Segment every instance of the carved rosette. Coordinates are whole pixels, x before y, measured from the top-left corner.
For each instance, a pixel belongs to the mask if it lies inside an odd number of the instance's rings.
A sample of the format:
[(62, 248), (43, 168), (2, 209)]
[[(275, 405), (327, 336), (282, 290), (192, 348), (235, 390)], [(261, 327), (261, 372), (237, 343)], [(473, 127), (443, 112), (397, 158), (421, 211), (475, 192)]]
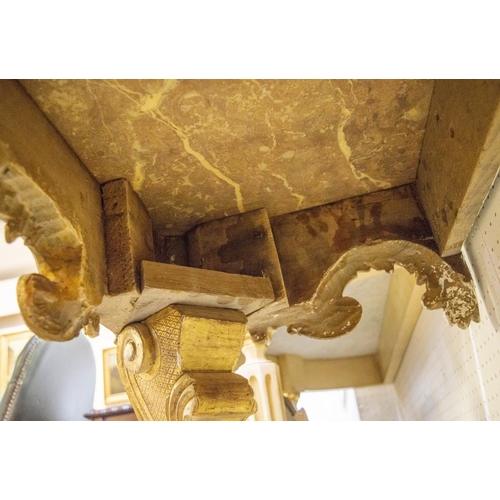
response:
[[(311, 300), (283, 310), (276, 314), (265, 324), (265, 328), (251, 328), (252, 339), (256, 342), (265, 342), (267, 327), (276, 328), (287, 325), (289, 333), (304, 335), (312, 338), (325, 339), (337, 337), (352, 331), (361, 319), (362, 307), (354, 298), (341, 296), (347, 284), (355, 278), (358, 272), (365, 272), (371, 269), (392, 271), (397, 264), (416, 276), (416, 284), (427, 286), (422, 298), (423, 305), (429, 309), (443, 309), (449, 323), (463, 329), (467, 328), (471, 321), (479, 322), (479, 312), (473, 283), (457, 272), (438, 255), (427, 247), (408, 241), (398, 240), (376, 242), (355, 247), (344, 253), (326, 273)], [(249, 319), (250, 325), (252, 321), (251, 315)]]
[(252, 390), (246, 379), (232, 372), (238, 360), (245, 335), (246, 317), (242, 312), (229, 310), (195, 306), (176, 305), (165, 308), (143, 322), (129, 325), (117, 336), (117, 358), (119, 371), (134, 410), (140, 420), (245, 420), (257, 410)]

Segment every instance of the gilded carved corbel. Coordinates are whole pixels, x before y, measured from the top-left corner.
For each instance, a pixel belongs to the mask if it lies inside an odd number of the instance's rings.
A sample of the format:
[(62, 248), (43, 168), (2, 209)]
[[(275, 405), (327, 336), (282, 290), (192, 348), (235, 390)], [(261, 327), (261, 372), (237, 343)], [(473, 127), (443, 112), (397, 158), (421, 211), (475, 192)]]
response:
[(244, 420), (257, 411), (251, 387), (245, 378), (232, 372), (239, 358), (245, 334), (246, 315), (239, 311), (199, 306), (171, 305), (154, 314), (141, 323), (134, 323), (124, 328), (117, 338), (117, 358), (119, 371), (134, 410), (140, 420)]

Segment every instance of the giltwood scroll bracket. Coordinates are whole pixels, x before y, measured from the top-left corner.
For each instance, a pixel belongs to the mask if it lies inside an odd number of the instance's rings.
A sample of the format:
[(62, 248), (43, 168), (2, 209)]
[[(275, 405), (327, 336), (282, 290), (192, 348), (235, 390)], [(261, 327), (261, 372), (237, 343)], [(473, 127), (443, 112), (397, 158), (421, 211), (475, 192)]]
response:
[(101, 302), (106, 289), (104, 245), (102, 230), (101, 197), (98, 183), (45, 116), (16, 81), (0, 80), (0, 218), (7, 223), (5, 236), (8, 243), (21, 235), (35, 257), (39, 273), (21, 277), (17, 286), (18, 302), (23, 318), (29, 328), (41, 338), (54, 341), (67, 341), (77, 336), (84, 326), (90, 335), (96, 335), (99, 323), (95, 309)]
[(315, 293), (310, 300), (282, 310), (268, 318), (261, 326), (250, 329), (255, 342), (261, 342), (266, 336), (267, 329), (288, 326), (288, 333), (304, 335), (312, 338), (325, 339), (337, 337), (348, 333), (354, 329), (361, 319), (362, 308), (358, 301), (351, 297), (343, 296), (343, 291), (347, 284), (356, 277), (358, 273), (373, 269), (391, 272), (397, 264), (416, 276), (417, 285), (426, 285), (426, 290), (422, 298), (423, 305), (429, 309), (443, 309), (449, 323), (463, 329), (467, 328), (471, 321), (479, 322), (479, 312), (473, 283), (457, 272), (437, 254), (428, 248), (414, 242), (402, 240), (390, 240), (373, 242), (355, 247), (344, 253), (326, 272)]
[(117, 340), (117, 356), (119, 371), (134, 410), (140, 420), (244, 420), (258, 410), (251, 387), (245, 378), (232, 372), (239, 358), (245, 334), (246, 315), (239, 311), (198, 306), (171, 305), (151, 316), (141, 323), (134, 323), (124, 328), (119, 334)]

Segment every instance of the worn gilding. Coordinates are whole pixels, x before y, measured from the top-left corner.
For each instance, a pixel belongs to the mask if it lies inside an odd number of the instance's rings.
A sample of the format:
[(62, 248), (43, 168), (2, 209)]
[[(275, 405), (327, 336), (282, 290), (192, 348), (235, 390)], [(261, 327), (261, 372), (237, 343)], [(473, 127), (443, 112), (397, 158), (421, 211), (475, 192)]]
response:
[(244, 420), (257, 410), (252, 390), (246, 379), (232, 372), (239, 358), (245, 334), (246, 317), (242, 312), (195, 306), (176, 305), (165, 308), (143, 322), (129, 325), (118, 335), (117, 350), (118, 367), (128, 395), (139, 420)]
[(426, 286), (426, 290), (422, 297), (422, 304), (429, 309), (443, 309), (449, 323), (464, 329), (468, 327), (471, 321), (479, 322), (479, 312), (473, 284), (456, 271), (433, 251), (419, 244), (402, 240), (391, 240), (362, 245), (351, 249), (342, 255), (338, 260), (326, 273), (312, 299), (283, 310), (261, 323), (260, 328), (253, 323), (251, 332), (256, 342), (265, 339), (267, 329), (287, 326), (289, 333), (304, 335), (313, 338), (324, 339), (333, 338), (348, 333), (353, 330), (361, 319), (362, 307), (354, 298), (342, 296), (345, 287), (358, 273), (372, 269), (391, 271), (396, 263), (416, 276), (417, 284)]

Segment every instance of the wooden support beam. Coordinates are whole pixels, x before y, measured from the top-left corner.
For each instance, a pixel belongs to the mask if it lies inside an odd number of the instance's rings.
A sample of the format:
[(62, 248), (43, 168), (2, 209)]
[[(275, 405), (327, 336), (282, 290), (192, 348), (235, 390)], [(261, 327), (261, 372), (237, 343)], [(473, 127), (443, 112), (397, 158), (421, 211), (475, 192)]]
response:
[(117, 333), (121, 330), (133, 311), (135, 303), (141, 294), (141, 264), (143, 260), (155, 260), (152, 225), (148, 212), (139, 198), (125, 179), (117, 179), (101, 185), (104, 214), (104, 227), (105, 233), (108, 291), (98, 309), (100, 316), (101, 323), (109, 329)]
[(218, 308), (224, 308), (241, 311), (248, 315), (258, 310), (274, 301), (274, 294), (270, 280), (263, 277), (254, 277), (220, 272), (175, 265), (143, 261), (142, 266), (142, 276), (143, 286), (141, 294), (134, 306), (133, 313), (127, 321), (141, 321), (157, 311), (171, 304), (187, 304)]
[[(261, 321), (265, 323), (267, 318), (271, 317), (289, 305), (283, 278), (282, 271), (269, 219), (265, 209), (258, 209), (244, 213), (209, 222), (198, 226), (187, 233), (187, 240), (190, 266), (230, 273), (237, 273), (256, 277), (265, 276), (271, 281), (273, 287), (275, 299), (272, 303), (254, 313), (252, 323)], [(260, 336), (261, 341), (265, 339), (265, 334), (261, 329)]]
[(106, 256), (107, 264), (108, 294), (112, 296), (132, 292), (139, 296), (141, 285), (141, 262), (144, 260), (155, 261), (152, 224), (147, 210), (126, 179), (118, 179), (106, 183), (101, 186), (105, 219)]
[(196, 227), (187, 233), (189, 260), (191, 266), (200, 268), (259, 277), (266, 276), (271, 280), (277, 302), (282, 305), (288, 304), (279, 261), (266, 209), (259, 209), (241, 214), (209, 222)]
[(470, 230), (489, 191), (500, 165), (500, 80), (438, 80), (435, 85), (417, 175), (416, 185), (418, 194), (442, 256), (448, 256), (458, 253)]
[(126, 325), (132, 322), (142, 321), (158, 311), (172, 304), (194, 305), (235, 310), (249, 315), (274, 301), (274, 293), (269, 279), (220, 272), (162, 263), (143, 261), (141, 265), (140, 291), (125, 292), (115, 297), (106, 297), (98, 308), (102, 324), (112, 331), (117, 333)]
[(86, 324), (93, 333), (99, 324), (94, 311), (106, 290), (105, 261), (100, 186), (58, 132), (17, 82), (10, 80), (0, 80), (0, 217), (7, 222), (6, 239), (11, 242), (20, 235), (34, 255), (40, 273), (21, 277), (18, 283), (18, 299), (23, 318), (31, 330), (43, 339), (63, 341), (73, 339)]

